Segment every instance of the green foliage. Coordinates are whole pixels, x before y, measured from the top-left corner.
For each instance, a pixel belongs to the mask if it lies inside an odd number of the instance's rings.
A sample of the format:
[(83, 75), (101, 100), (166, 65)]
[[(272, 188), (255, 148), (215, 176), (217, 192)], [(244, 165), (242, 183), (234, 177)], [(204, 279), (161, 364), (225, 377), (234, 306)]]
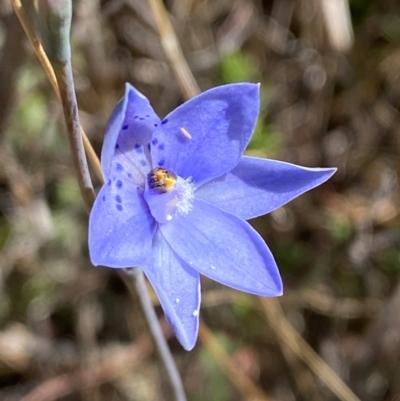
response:
[(37, 133), (42, 130), (46, 122), (47, 109), (46, 98), (34, 87), (38, 85), (40, 78), (39, 71), (34, 68), (22, 68), (20, 75), (18, 89), (24, 95), (14, 112), (12, 118), (12, 129), (8, 133), (7, 140), (11, 143), (21, 148), (26, 147), (28, 142), (37, 142)]
[[(261, 101), (260, 110), (260, 114), (254, 134), (248, 147), (249, 151), (261, 151), (263, 156), (268, 156), (276, 154), (281, 147), (282, 143), (281, 138), (281, 133), (272, 125), (265, 124), (264, 120), (267, 113), (267, 105), (270, 98), (270, 87), (266, 84), (262, 84), (260, 90), (260, 97)], [(222, 81), (225, 83), (248, 82), (256, 82), (260, 79), (260, 75), (256, 67), (257, 63), (250, 56), (243, 52), (237, 52), (225, 56), (221, 61), (220, 68)]]
[(66, 176), (59, 179), (56, 184), (55, 189), (55, 200), (59, 207), (63, 209), (67, 208), (71, 208), (79, 210), (82, 204), (79, 187), (77, 181), (74, 176)]
[(254, 306), (252, 304), (251, 300), (249, 300), (250, 296), (247, 294), (243, 293), (239, 293), (237, 296), (236, 300), (237, 301), (232, 304), (233, 311), (236, 317), (240, 319), (244, 318), (250, 314), (254, 310)]
[(14, 128), (19, 130), (20, 132), (24, 132), (25, 135), (16, 135), (12, 137), (17, 142), (24, 143), (28, 140), (34, 141), (37, 132), (40, 131), (44, 124), (44, 117), (46, 114), (46, 109), (45, 98), (38, 92), (34, 92), (29, 96), (25, 97), (23, 102), (17, 110), (15, 116), (16, 119)]
[(19, 74), (18, 87), (18, 91), (25, 95), (20, 97), (20, 101), (13, 113), (11, 127), (7, 134), (7, 138), (8, 142), (22, 150), (29, 150), (30, 146), (41, 149), (40, 153), (41, 161), (45, 162), (43, 151), (47, 151), (51, 158), (56, 158), (59, 151), (65, 152), (66, 144), (65, 135), (61, 135), (57, 120), (58, 116), (51, 113), (49, 109), (49, 100), (38, 88), (44, 78), (43, 72), (39, 68), (29, 66), (22, 68)]
[(312, 252), (307, 246), (299, 241), (295, 242), (282, 242), (277, 245), (274, 250), (275, 257), (278, 265), (282, 271), (287, 272), (294, 273), (301, 268), (305, 266), (309, 263)]
[(400, 45), (400, 17), (393, 15), (385, 15), (380, 21), (380, 27), (382, 36), (391, 43), (396, 45)]
[(332, 238), (337, 242), (340, 243), (346, 243), (350, 238), (353, 232), (351, 224), (349, 220), (344, 218), (335, 218), (337, 219), (332, 219), (330, 220), (328, 229)]
[(34, 299), (39, 298), (43, 298), (52, 299), (54, 295), (55, 287), (55, 283), (44, 271), (40, 274), (36, 274), (30, 278), (22, 288), (22, 292), (27, 303), (28, 303)]
[(2, 248), (8, 239), (11, 233), (11, 228), (9, 224), (7, 224), (5, 220), (1, 219), (0, 220), (0, 249)]
[(344, 264), (340, 263), (337, 267), (336, 274), (334, 278), (336, 286), (339, 291), (340, 296), (359, 297), (363, 294), (364, 280), (364, 276), (356, 273), (349, 262), (345, 261)]
[(368, 14), (370, 14), (372, 10), (376, 5), (376, 0), (350, 0), (349, 4), (352, 18), (353, 21), (359, 22), (363, 22), (364, 18), (366, 18)]
[(72, 218), (71, 214), (65, 213), (61, 210), (58, 212), (54, 212), (53, 217), (56, 235), (57, 240), (65, 247), (72, 251), (79, 249), (80, 245), (85, 239), (87, 232), (81, 228), (77, 220), (79, 219)]
[[(205, 350), (201, 350), (199, 356), (199, 363), (206, 377), (205, 378), (207, 385), (203, 390), (201, 394), (195, 394), (190, 398), (194, 401), (202, 401), (205, 399), (215, 401), (227, 401), (231, 400), (234, 393), (233, 388), (220, 368), (216, 363), (214, 357)], [(228, 350), (232, 350), (232, 344), (228, 337), (220, 333), (214, 334), (221, 345)]]
[(0, 324), (8, 318), (11, 310), (11, 300), (7, 294), (3, 293), (1, 294), (0, 295)]
[(248, 146), (248, 150), (262, 150), (263, 154), (271, 156), (277, 153), (280, 149), (282, 145), (282, 136), (280, 132), (276, 130), (274, 126), (270, 125), (265, 125), (261, 119), (259, 119), (257, 124), (251, 141)]
[(389, 248), (384, 251), (384, 252), (380, 254), (380, 256), (378, 260), (378, 265), (381, 269), (383, 271), (388, 274), (393, 275), (397, 275), (395, 274), (399, 273), (400, 267), (400, 254), (399, 250), (393, 247), (389, 247)]
[(256, 70), (254, 61), (252, 61), (251, 57), (242, 52), (236, 52), (228, 55), (222, 58), (220, 66), (221, 76), (223, 82), (226, 83), (249, 82), (254, 82), (258, 75)]

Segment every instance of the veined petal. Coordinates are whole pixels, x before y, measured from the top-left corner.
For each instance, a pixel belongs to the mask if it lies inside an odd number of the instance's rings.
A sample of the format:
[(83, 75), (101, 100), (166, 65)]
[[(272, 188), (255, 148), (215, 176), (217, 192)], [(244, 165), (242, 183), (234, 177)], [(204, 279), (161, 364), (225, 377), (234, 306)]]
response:
[(199, 322), (199, 312), (201, 296), (200, 293), (200, 281), (199, 274), (185, 263), (182, 259), (178, 257), (165, 240), (158, 229), (153, 241), (152, 257), (152, 264), (143, 266), (144, 272), (151, 283), (159, 299), (167, 320), (178, 340), (186, 350), (190, 350), (194, 347), (197, 337)]
[(225, 85), (209, 90), (183, 104), (172, 112), (162, 121), (160, 126), (153, 134), (151, 150), (153, 166), (161, 166), (173, 170), (176, 174), (185, 179), (192, 177), (196, 187), (226, 173), (236, 166), (253, 133), (259, 110), (259, 84), (246, 84)]
[(151, 258), (152, 239), (156, 228), (156, 224), (149, 211), (147, 204), (143, 198), (143, 189), (127, 180), (122, 176), (113, 173), (113, 177), (101, 189), (96, 199), (89, 218), (89, 251), (91, 262), (95, 265), (102, 265), (117, 268), (124, 268), (145, 265)]
[(146, 178), (152, 167), (151, 162), (149, 157), (146, 153), (145, 148), (141, 146), (137, 146), (134, 150), (124, 153), (120, 152), (118, 148), (111, 163), (111, 171), (116, 170), (127, 179), (132, 183), (138, 185), (143, 188), (145, 187)]
[[(137, 161), (132, 166), (140, 166), (142, 160), (149, 160), (147, 145), (150, 141), (154, 129), (160, 124), (160, 118), (156, 115), (147, 98), (134, 88), (134, 87), (127, 83), (125, 87), (125, 94), (115, 108), (109, 121), (105, 137), (101, 155), (101, 161), (104, 178), (108, 180), (113, 158), (120, 162), (120, 159)], [(133, 176), (136, 167), (131, 168)]]
[(160, 230), (171, 247), (183, 260), (200, 273), (216, 281), (236, 289), (254, 294), (268, 296), (282, 295), (282, 284), (278, 269), (271, 253), (263, 240), (259, 235), (248, 223), (236, 216), (228, 213), (202, 200), (195, 200), (193, 210), (185, 217), (177, 215), (171, 222), (160, 225)]
[(327, 181), (335, 172), (336, 168), (307, 168), (288, 163), (272, 160), (243, 156), (237, 167), (227, 174), (208, 183), (197, 189), (195, 194), (196, 198), (203, 199), (228, 212), (236, 215), (245, 220), (266, 214), (282, 206), (307, 191)]

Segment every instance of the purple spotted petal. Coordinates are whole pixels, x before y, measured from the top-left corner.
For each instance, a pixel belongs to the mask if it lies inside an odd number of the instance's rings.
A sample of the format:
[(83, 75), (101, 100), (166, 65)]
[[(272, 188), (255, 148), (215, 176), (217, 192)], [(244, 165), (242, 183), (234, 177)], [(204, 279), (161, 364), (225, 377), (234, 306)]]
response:
[(127, 180), (119, 173), (112, 171), (110, 181), (103, 186), (97, 197), (91, 212), (89, 222), (89, 249), (91, 262), (95, 265), (101, 265), (118, 268), (124, 268), (144, 265), (151, 260), (152, 239), (156, 228), (156, 224), (148, 209), (147, 205), (143, 198), (143, 189)]
[(228, 172), (237, 165), (243, 152), (251, 137), (257, 119), (259, 108), (259, 84), (232, 84), (218, 87), (205, 92), (183, 104), (168, 115), (162, 122), (160, 128), (153, 133), (151, 152), (154, 166), (160, 165), (173, 170), (177, 174), (185, 179), (191, 177), (197, 187)]
[[(115, 267), (128, 267), (141, 266), (156, 291), (167, 319), (177, 338), (186, 349), (192, 349), (196, 341), (199, 324), (200, 290), (199, 272), (232, 288), (263, 296), (277, 296), (282, 294), (282, 282), (273, 257), (263, 240), (245, 220), (272, 211), (312, 188), (324, 182), (334, 173), (335, 169), (311, 169), (280, 162), (241, 156), (253, 132), (259, 109), (259, 84), (235, 84), (214, 88), (185, 103), (160, 121), (144, 96), (127, 83), (125, 95), (115, 109), (109, 123), (102, 151), (102, 167), (106, 181), (95, 202), (89, 221), (89, 252), (92, 263)], [(149, 172), (157, 166), (165, 167), (166, 171)]]
[(138, 146), (137, 148), (130, 152), (123, 153), (117, 150), (115, 155), (112, 161), (112, 169), (117, 169), (124, 177), (128, 179), (133, 183), (143, 188), (145, 187), (146, 178), (152, 167), (147, 154), (142, 146)]
[(280, 276), (273, 257), (261, 237), (247, 222), (208, 203), (200, 200), (195, 200), (193, 209), (188, 215), (183, 217), (178, 215), (170, 222), (160, 225), (160, 229), (165, 238), (175, 252), (194, 269), (214, 280), (236, 289), (254, 294), (266, 296), (276, 296), (282, 294), (282, 285)]
[(335, 173), (336, 169), (332, 168), (308, 168), (278, 161), (244, 156), (236, 168), (229, 173), (202, 186), (196, 192), (196, 197), (205, 200), (230, 213), (237, 215), (245, 220), (266, 214), (282, 206), (307, 191), (325, 182)]
[(113, 112), (109, 122), (102, 150), (101, 159), (102, 167), (105, 180), (109, 179), (109, 174), (111, 167), (111, 161), (114, 160), (121, 163), (130, 161), (131, 165), (131, 173), (133, 176), (133, 182), (142, 185), (142, 181), (135, 181), (141, 175), (136, 173), (138, 168), (143, 167), (144, 160), (149, 165), (150, 159), (147, 146), (154, 130), (160, 123), (160, 119), (155, 113), (147, 98), (129, 84), (126, 84), (125, 92), (124, 96), (117, 105)]
[(188, 266), (183, 260), (179, 258), (166, 242), (158, 229), (153, 241), (152, 257), (152, 264), (143, 267), (145, 273), (152, 285), (159, 299), (167, 320), (178, 340), (186, 350), (190, 350), (194, 347), (197, 337), (199, 323), (200, 293), (200, 283), (199, 274)]

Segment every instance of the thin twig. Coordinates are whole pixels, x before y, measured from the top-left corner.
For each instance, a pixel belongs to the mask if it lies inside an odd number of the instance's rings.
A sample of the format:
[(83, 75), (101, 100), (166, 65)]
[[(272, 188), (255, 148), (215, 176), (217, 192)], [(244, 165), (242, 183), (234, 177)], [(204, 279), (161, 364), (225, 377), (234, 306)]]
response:
[(162, 44), (163, 47), (174, 71), (182, 92), (186, 99), (189, 99), (201, 92), (184, 57), (177, 38), (166, 11), (164, 4), (162, 0), (149, 0), (151, 5), (152, 9), (160, 35)]
[[(130, 276), (134, 278), (134, 285), (139, 298), (146, 321), (154, 343), (162, 361), (163, 362), (173, 390), (176, 401), (186, 401), (186, 397), (180, 375), (178, 371), (170, 350), (166, 342), (165, 337), (161, 328), (147, 289), (145, 279), (143, 272), (140, 268), (135, 268), (127, 270)], [(125, 280), (130, 289), (129, 281)]]
[(361, 401), (326, 363), (310, 346), (286, 319), (282, 311), (278, 300), (271, 298), (260, 298), (261, 305), (271, 327), (272, 327), (281, 343), (281, 346), (288, 346), (299, 358), (303, 360), (306, 364), (327, 387), (342, 401)]
[[(9, 0), (31, 44), (54, 90), (60, 99), (60, 94), (55, 74), (52, 66), (36, 34), (32, 28), (28, 18), (22, 5), (20, 0)], [(80, 132), (83, 138), (83, 142), (87, 156), (95, 174), (101, 183), (103, 179), (100, 162), (82, 127), (80, 127)]]

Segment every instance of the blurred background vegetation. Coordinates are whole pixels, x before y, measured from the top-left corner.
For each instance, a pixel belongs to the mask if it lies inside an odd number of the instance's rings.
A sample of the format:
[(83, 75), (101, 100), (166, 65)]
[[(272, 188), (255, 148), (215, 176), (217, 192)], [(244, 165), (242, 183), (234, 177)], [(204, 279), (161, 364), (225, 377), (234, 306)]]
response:
[[(279, 300), (288, 321), (362, 401), (400, 401), (400, 321), (399, 250), (400, 236), (399, 193), (400, 117), (400, 2), (390, 0), (164, 0), (166, 8), (191, 71), (202, 90), (224, 83), (247, 81), (262, 83), (262, 102), (259, 123), (247, 153), (313, 167), (338, 167), (338, 173), (327, 183), (274, 212), (251, 222), (269, 244), (281, 270), (286, 294)], [(171, 400), (171, 392), (163, 370), (153, 350), (135, 298), (115, 270), (91, 267), (87, 252), (87, 218), (74, 176), (61, 108), (7, 0), (0, 0), (0, 401), (80, 400), (85, 401), (136, 401)], [(165, 54), (149, 3), (144, 0), (75, 0), (72, 33), (73, 65), (81, 122), (99, 155), (107, 119), (128, 80), (147, 96), (161, 117), (185, 100)], [(269, 400), (281, 401), (337, 400), (320, 378), (283, 342), (273, 320), (256, 298), (230, 289), (203, 278), (202, 317), (239, 372), (253, 381)], [(231, 401), (251, 399), (221, 367), (220, 355), (208, 347), (204, 336), (191, 353), (185, 352), (172, 336), (168, 340), (182, 376), (189, 400)], [(30, 10), (32, 1), (23, 2)]]

